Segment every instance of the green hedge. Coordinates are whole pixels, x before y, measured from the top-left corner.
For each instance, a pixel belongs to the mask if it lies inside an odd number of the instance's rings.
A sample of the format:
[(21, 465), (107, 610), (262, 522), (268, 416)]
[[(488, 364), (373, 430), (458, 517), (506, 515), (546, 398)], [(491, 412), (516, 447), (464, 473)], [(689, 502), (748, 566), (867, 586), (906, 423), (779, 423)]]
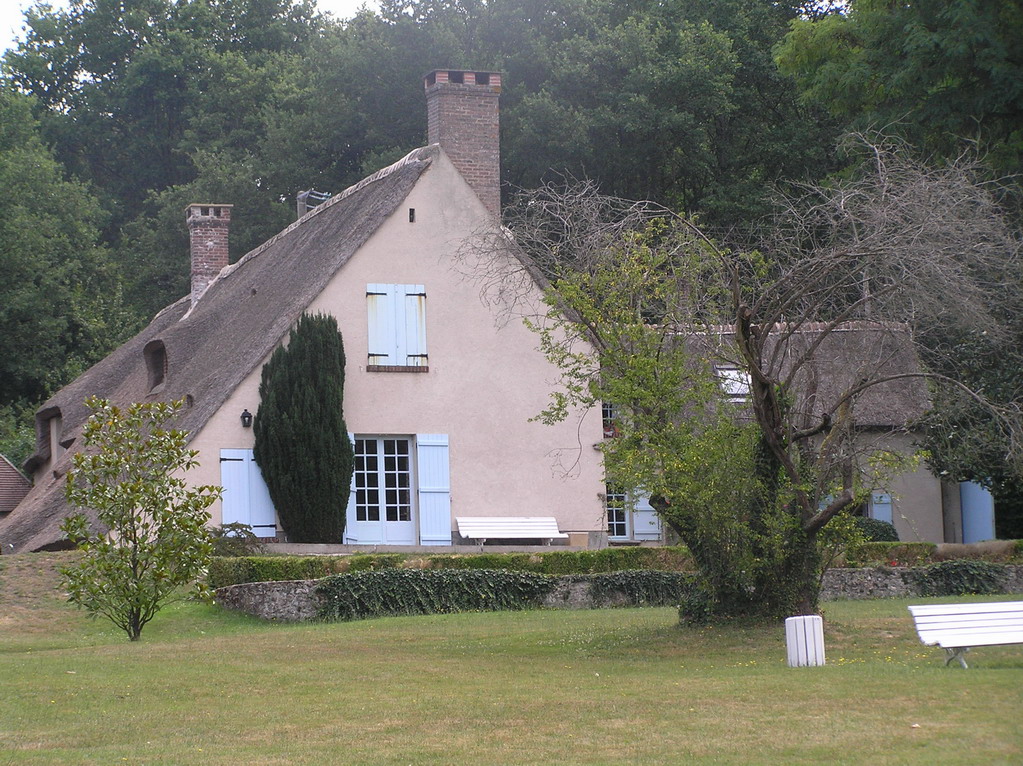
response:
[(373, 572), (364, 571), (331, 576), (321, 581), (316, 589), (324, 599), (320, 617), (329, 620), (349, 620), (380, 616), (412, 615), (469, 611), (488, 611), (521, 609), (539, 606), (557, 583), (557, 578), (531, 573), (489, 569), (473, 569), (428, 571), (412, 569), (387, 569)]
[(845, 555), (846, 565), (852, 567), (859, 567), (883, 565), (910, 566), (916, 566), (929, 563), (937, 549), (937, 545), (929, 542), (870, 542), (849, 546)]
[(362, 554), (338, 556), (262, 556), (227, 558), (215, 558), (210, 566), (208, 578), (210, 587), (216, 588), (240, 583), (302, 579), (317, 579), (340, 573), (388, 569), (470, 570), (477, 569), (494, 569), (552, 575), (559, 574), (584, 574), (640, 570), (687, 572), (693, 569), (691, 556), (685, 547), (641, 547), (611, 548), (593, 551), (553, 551), (549, 553), (492, 553), (470, 554)]

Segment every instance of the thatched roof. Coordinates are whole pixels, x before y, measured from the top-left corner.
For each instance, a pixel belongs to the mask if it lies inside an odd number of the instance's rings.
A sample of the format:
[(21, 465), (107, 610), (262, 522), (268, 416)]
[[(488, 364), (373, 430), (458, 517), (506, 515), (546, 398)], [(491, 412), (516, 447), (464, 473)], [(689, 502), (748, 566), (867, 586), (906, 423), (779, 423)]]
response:
[[(908, 326), (867, 321), (852, 321), (833, 325), (822, 323), (804, 323), (798, 326), (775, 326), (764, 345), (763, 367), (776, 379), (792, 378), (790, 390), (794, 398), (793, 406), (807, 425), (819, 421), (824, 412), (831, 413), (846, 394), (861, 385), (867, 384), (852, 400), (854, 424), (859, 428), (902, 429), (919, 419), (931, 405), (928, 387)], [(715, 355), (726, 358), (735, 356), (729, 331), (723, 331), (720, 336), (722, 343)]]
[[(226, 269), (211, 283), (193, 308), (187, 296), (163, 309), (145, 329), (57, 393), (40, 408), (37, 418), (37, 449), (26, 465), (30, 470), (50, 459), (49, 435), (42, 421), (59, 411), (62, 419), (61, 444), (72, 449), (57, 461), (51, 477), (37, 483), (23, 502), (0, 523), (0, 544), (5, 552), (35, 550), (61, 546), (60, 522), (69, 511), (64, 498), (64, 477), (88, 413), (83, 401), (92, 394), (122, 405), (138, 401), (187, 399), (188, 405), (174, 424), (195, 436), (238, 386), (286, 336), (291, 326), (333, 277), (401, 203), (440, 151), (436, 146), (419, 149), (326, 202)], [(143, 349), (157, 340), (164, 346), (168, 372), (164, 384), (151, 393)]]

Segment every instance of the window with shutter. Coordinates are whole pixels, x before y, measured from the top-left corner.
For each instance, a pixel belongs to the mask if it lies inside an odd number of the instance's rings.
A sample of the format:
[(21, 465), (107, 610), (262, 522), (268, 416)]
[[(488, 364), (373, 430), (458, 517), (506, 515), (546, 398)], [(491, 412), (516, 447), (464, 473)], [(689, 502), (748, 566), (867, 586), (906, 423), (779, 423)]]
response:
[(400, 372), (428, 372), (428, 359), (426, 339), (426, 293), (424, 285), (410, 285), (371, 283), (367, 287), (368, 345), (367, 369), (371, 371)]

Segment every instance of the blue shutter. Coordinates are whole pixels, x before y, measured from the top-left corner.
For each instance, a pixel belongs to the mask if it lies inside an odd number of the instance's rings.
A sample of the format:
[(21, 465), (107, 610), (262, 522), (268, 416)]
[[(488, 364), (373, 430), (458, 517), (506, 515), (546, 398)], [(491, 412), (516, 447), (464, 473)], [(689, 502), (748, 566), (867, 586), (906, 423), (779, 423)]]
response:
[(222, 500), (222, 524), (237, 523), (249, 525), (247, 471), (244, 454), (246, 450), (234, 449), (222, 449), (220, 453), (221, 483), (223, 489)]
[(420, 538), (420, 545), (450, 545), (452, 537), (450, 495), (449, 447), (447, 434), (420, 434), (416, 436)]
[(642, 496), (636, 499), (632, 516), (633, 528), (633, 537), (637, 540), (659, 540), (662, 534), (660, 518), (655, 510), (650, 504), (648, 496)]
[(222, 449), (220, 453), (221, 473), (221, 483), (223, 488), (222, 507), (222, 524), (237, 523), (248, 525), (257, 537), (275, 537), (277, 532), (276, 527), (276, 515), (268, 490), (250, 449)]
[(426, 294), (424, 285), (401, 285), (397, 287), (400, 294), (402, 310), (401, 309), (398, 326), (402, 331), (402, 336), (399, 340), (399, 345), (403, 347), (403, 353), (399, 352), (399, 362), (409, 366), (427, 366), (427, 357), (425, 307)]
[(269, 492), (257, 463), (255, 462), (252, 450), (247, 450), (247, 477), (249, 489), (249, 499), (250, 525), (256, 537), (276, 537), (277, 531), (275, 510)]
[[(354, 544), (358, 542), (357, 538), (353, 534), (357, 518), (356, 515), (356, 495), (355, 476), (353, 471), (350, 488), (346, 513), (346, 521), (343, 542), (347, 544)], [(355, 440), (355, 435), (349, 432), (347, 436), (354, 446)]]
[(892, 499), (890, 494), (882, 491), (875, 491), (871, 493), (871, 517), (878, 520), (893, 523), (893, 514)]
[(994, 502), (991, 493), (983, 486), (974, 482), (961, 482), (959, 486), (960, 492), (962, 523), (962, 543), (973, 543), (995, 538), (994, 519)]
[(367, 284), (368, 337), (368, 365), (394, 365), (399, 363), (396, 356), (395, 293), (395, 286), (384, 284)]

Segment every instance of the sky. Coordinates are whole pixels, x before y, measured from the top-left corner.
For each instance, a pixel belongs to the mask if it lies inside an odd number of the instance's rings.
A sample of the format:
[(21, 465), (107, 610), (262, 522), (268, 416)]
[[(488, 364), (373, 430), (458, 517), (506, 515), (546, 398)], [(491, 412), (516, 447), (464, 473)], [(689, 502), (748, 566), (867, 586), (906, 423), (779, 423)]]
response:
[[(0, 54), (15, 45), (15, 41), (21, 34), (20, 30), (23, 19), (23, 10), (34, 5), (34, 0), (0, 0)], [(358, 8), (364, 5), (374, 8), (378, 5), (372, 0), (318, 0), (317, 7), (322, 12), (329, 12), (338, 18), (349, 18), (354, 15)], [(67, 6), (67, 0), (48, 0), (54, 8), (62, 8)]]

